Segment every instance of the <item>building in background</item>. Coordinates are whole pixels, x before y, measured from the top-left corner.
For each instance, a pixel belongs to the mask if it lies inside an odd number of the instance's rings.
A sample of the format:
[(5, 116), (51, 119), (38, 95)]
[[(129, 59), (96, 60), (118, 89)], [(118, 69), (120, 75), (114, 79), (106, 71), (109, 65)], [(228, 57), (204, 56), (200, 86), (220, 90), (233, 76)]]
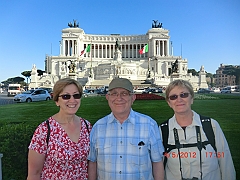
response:
[(118, 77), (127, 78), (131, 80), (134, 86), (166, 86), (172, 81), (179, 78), (190, 81), (195, 89), (203, 88), (207, 88), (205, 66), (200, 67), (200, 71), (199, 76), (194, 76), (190, 73), (188, 73), (188, 61), (180, 56), (173, 55), (173, 47), (171, 41), (170, 42), (169, 30), (163, 28), (161, 23), (154, 21), (151, 29), (148, 30), (146, 34), (140, 35), (125, 35), (115, 34), (105, 35), (85, 34), (84, 30), (80, 28), (75, 20), (74, 23), (68, 23), (69, 27), (62, 30), (62, 38), (60, 42), (60, 54), (57, 56), (46, 56), (45, 61), (45, 73), (40, 78), (37, 74), (35, 64), (32, 69), (30, 88), (43, 87), (52, 87), (57, 80), (66, 77), (70, 77), (79, 81), (82, 85), (91, 87), (97, 87), (110, 84), (109, 83), (113, 78)]
[(237, 76), (226, 74), (234, 68), (236, 67), (232, 65), (226, 65), (220, 64), (220, 66), (216, 71), (215, 82), (215, 86), (218, 87), (232, 86), (236, 85), (236, 77)]

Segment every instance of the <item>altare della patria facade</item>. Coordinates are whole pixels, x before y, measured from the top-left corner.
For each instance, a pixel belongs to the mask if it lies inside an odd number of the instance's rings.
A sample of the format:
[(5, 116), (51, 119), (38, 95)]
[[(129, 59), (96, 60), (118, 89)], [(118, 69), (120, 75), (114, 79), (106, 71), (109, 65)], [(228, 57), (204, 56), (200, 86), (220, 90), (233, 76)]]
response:
[[(125, 35), (115, 34), (105, 35), (85, 34), (84, 30), (80, 28), (78, 23), (75, 21), (68, 23), (68, 28), (62, 29), (62, 36), (59, 47), (60, 47), (60, 52), (58, 56), (46, 55), (45, 60), (45, 73), (38, 77), (37, 68), (34, 64), (31, 73), (31, 82), (29, 85), (30, 88), (49, 87), (53, 87), (56, 81), (62, 78), (68, 77), (78, 80), (84, 87), (100, 87), (108, 84), (113, 78), (120, 77), (130, 79), (135, 87), (141, 87), (152, 86), (165, 87), (172, 81), (179, 78), (190, 81), (194, 88), (194, 89), (207, 88), (206, 77), (206, 73), (203, 66), (199, 67), (200, 71), (198, 76), (194, 76), (190, 73), (188, 73), (188, 60), (178, 56), (173, 56), (173, 49), (169, 34), (169, 30), (163, 28), (162, 23), (158, 23), (158, 21), (154, 20), (151, 27), (146, 34), (138, 35)], [(144, 47), (147, 48), (147, 52), (143, 53), (138, 52)]]

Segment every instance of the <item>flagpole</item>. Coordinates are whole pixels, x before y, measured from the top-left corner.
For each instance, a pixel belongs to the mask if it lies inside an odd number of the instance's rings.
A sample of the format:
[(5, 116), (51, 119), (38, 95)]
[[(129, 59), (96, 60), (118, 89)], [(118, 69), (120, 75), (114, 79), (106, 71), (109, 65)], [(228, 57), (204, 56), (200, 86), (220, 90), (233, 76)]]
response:
[(147, 78), (150, 78), (151, 77), (150, 70), (150, 60), (149, 53), (150, 53), (149, 46), (150, 48), (149, 42), (149, 38), (148, 41), (148, 71)]
[(92, 53), (91, 49), (92, 45), (92, 39), (91, 37), (90, 50), (90, 59), (91, 63), (90, 68), (90, 73), (89, 77), (92, 78)]

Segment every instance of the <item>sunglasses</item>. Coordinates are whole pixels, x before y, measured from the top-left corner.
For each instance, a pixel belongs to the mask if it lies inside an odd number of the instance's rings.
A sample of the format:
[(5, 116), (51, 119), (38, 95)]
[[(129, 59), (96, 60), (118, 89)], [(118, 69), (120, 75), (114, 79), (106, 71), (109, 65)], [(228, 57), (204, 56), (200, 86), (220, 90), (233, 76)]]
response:
[(82, 95), (80, 94), (72, 94), (74, 95), (66, 94), (62, 94), (64, 95), (59, 95), (60, 98), (61, 96), (63, 100), (69, 100), (71, 97), (72, 95), (74, 99), (80, 99)]
[(172, 100), (176, 100), (178, 97), (179, 96), (182, 98), (187, 98), (188, 97), (190, 93), (182, 93), (178, 95), (173, 95), (169, 96), (169, 99)]

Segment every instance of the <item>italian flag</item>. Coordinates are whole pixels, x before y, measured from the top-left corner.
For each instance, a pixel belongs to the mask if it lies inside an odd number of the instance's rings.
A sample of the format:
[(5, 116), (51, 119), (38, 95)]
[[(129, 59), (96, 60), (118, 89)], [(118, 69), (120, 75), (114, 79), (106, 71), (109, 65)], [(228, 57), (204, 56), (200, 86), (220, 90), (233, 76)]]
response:
[(90, 43), (83, 51), (82, 49), (80, 56), (81, 56), (87, 52), (90, 52), (90, 46), (91, 48)]
[(148, 44), (146, 45), (141, 49), (139, 51), (140, 54), (144, 54), (144, 53), (148, 52)]

